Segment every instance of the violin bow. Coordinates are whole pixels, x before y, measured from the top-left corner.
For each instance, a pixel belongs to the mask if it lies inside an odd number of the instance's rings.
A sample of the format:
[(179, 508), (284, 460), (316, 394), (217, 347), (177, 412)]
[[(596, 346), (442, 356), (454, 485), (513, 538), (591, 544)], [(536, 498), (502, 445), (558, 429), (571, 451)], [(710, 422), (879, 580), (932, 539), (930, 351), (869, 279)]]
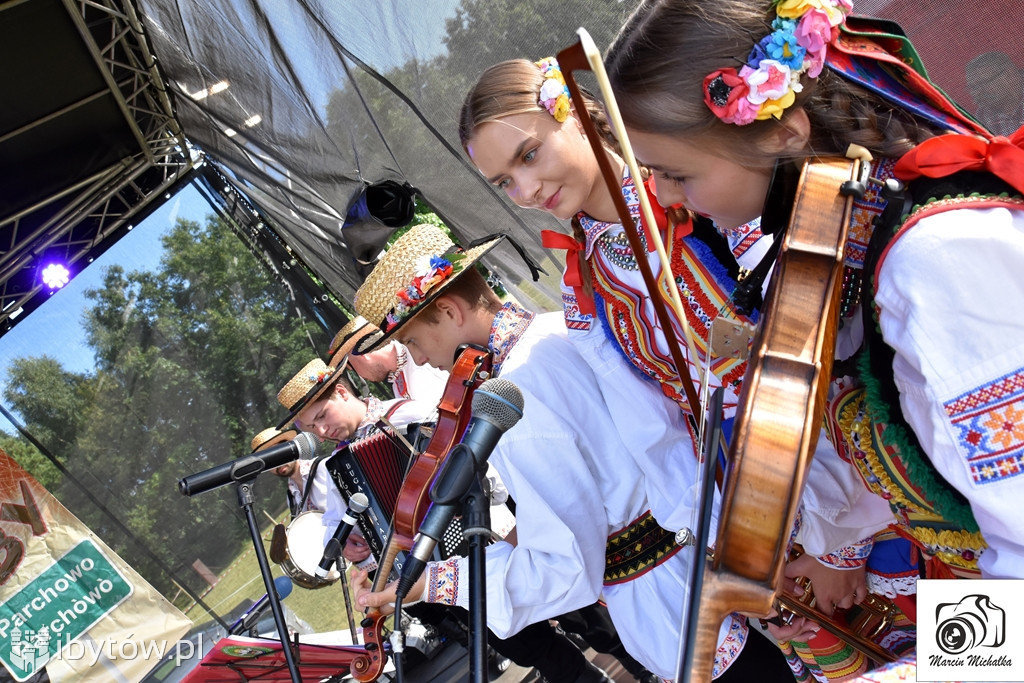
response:
[[(665, 331), (665, 337), (694, 419), (699, 441), (702, 435), (704, 406), (697, 396), (704, 395), (703, 386), (700, 393), (695, 389), (688, 365), (680, 349), (671, 320), (664, 305), (666, 300), (671, 305), (682, 327), (689, 355), (698, 370), (700, 365), (692, 330), (688, 322), (677, 288), (671, 278), (671, 265), (653, 215), (637, 162), (628, 141), (625, 129), (600, 53), (588, 32), (581, 27), (577, 32), (579, 41), (558, 53), (557, 57), (577, 114), (596, 157), (603, 177), (610, 190), (628, 240), (652, 300), (658, 320)], [(572, 70), (591, 70), (595, 74), (613, 130), (618, 139), (623, 157), (636, 184), (642, 218), (660, 259), (664, 284), (660, 286), (645, 255), (646, 249), (620, 190), (621, 177), (611, 165), (598, 133), (586, 109), (586, 104), (575, 80), (572, 76)]]

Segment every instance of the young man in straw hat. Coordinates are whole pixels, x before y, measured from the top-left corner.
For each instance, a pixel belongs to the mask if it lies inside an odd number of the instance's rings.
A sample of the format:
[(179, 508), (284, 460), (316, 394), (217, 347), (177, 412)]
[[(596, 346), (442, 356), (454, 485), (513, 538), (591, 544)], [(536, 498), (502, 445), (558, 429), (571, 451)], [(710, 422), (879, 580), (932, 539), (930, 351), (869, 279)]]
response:
[[(413, 423), (431, 422), (436, 418), (436, 401), (399, 399), (384, 401), (371, 397), (359, 398), (342, 374), (352, 357), (351, 352), (358, 342), (375, 340), (381, 336), (376, 326), (370, 325), (361, 317), (355, 317), (332, 340), (330, 367), (317, 359), (310, 362), (286, 384), (277, 397), (290, 413), (289, 421), (324, 438), (341, 442), (358, 440), (371, 435), (376, 429), (381, 416), (388, 415), (392, 425), (401, 430)], [(604, 682), (603, 673), (591, 665), (571, 641), (544, 622), (532, 626), (528, 631), (506, 640), (492, 639), (492, 648), (521, 665), (536, 668), (549, 680), (577, 680), (581, 671), (589, 674), (585, 681), (599, 683)], [(370, 572), (375, 565), (370, 557), (369, 547), (357, 532), (353, 531), (343, 551), (344, 557)], [(330, 480), (327, 485), (333, 492), (324, 515), (325, 542), (347, 508), (337, 488)], [(444, 618), (447, 611), (435, 605), (413, 610), (424, 620), (433, 623)], [(503, 518), (492, 506), (492, 521), (512, 517), (502, 504)], [(592, 675), (595, 670), (602, 675)]]
[(363, 379), (369, 382), (385, 382), (389, 383), (396, 398), (410, 398), (438, 403), (448, 380), (448, 373), (442, 372), (428, 365), (418, 365), (410, 360), (407, 349), (396, 341), (392, 341), (378, 349), (362, 355), (354, 354), (350, 356), (349, 366)]
[(351, 351), (359, 342), (380, 336), (378, 330), (360, 317), (355, 317), (335, 336), (329, 365), (319, 359), (312, 360), (287, 382), (278, 393), (278, 400), (289, 412), (289, 416), (281, 426), (294, 422), (298, 426), (323, 438), (340, 443), (369, 435), (384, 414), (395, 427), (402, 429), (411, 424), (430, 421), (436, 411), (436, 403), (399, 399), (384, 402), (372, 396), (360, 397), (343, 374), (349, 362)]
[[(473, 343), (492, 350), (494, 373), (517, 384), (524, 396), (523, 418), (502, 437), (490, 457), (516, 503), (518, 544), (498, 543), (487, 548), (487, 623), (498, 635), (508, 635), (532, 623), (592, 604), (602, 595), (628, 652), (654, 673), (666, 678), (674, 676), (681, 619), (686, 597), (687, 553), (679, 553), (669, 529), (690, 524), (686, 505), (697, 467), (682, 416), (655, 387), (636, 377), (617, 356), (606, 359), (599, 376), (567, 340), (562, 313), (536, 315), (513, 303), (502, 304), (473, 266), (498, 240), (461, 253), (448, 237), (433, 226), (416, 226), (394, 243), (356, 294), (358, 312), (407, 347), (414, 361), (448, 369), (460, 344)], [(466, 558), (454, 558), (430, 565), (410, 594), (409, 598), (467, 606)], [(374, 595), (358, 576), (360, 605), (385, 606), (394, 600), (394, 585)], [(626, 530), (631, 539), (645, 538), (644, 548), (623, 562)]]

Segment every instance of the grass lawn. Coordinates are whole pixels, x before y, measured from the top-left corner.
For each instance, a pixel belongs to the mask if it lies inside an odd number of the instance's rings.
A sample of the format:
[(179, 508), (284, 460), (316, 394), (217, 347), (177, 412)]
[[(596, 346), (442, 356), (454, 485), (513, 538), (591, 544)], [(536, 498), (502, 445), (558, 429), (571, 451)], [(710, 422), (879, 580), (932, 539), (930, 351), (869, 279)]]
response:
[[(219, 575), (217, 583), (201, 595), (203, 602), (218, 614), (225, 615), (247, 598), (255, 601), (266, 593), (254, 549), (249, 543), (245, 550)], [(282, 602), (318, 632), (336, 631), (348, 628), (342, 582), (338, 581), (328, 586), (313, 590), (303, 588), (295, 583), (290, 595)], [(179, 600), (175, 603), (197, 625), (210, 621), (212, 617), (198, 604), (190, 600), (185, 603)], [(262, 531), (265, 548), (269, 549), (269, 540), (272, 527), (268, 525)], [(279, 565), (270, 562), (274, 577), (284, 575)], [(288, 518), (286, 512), (281, 519)], [(361, 618), (357, 612), (356, 619)]]

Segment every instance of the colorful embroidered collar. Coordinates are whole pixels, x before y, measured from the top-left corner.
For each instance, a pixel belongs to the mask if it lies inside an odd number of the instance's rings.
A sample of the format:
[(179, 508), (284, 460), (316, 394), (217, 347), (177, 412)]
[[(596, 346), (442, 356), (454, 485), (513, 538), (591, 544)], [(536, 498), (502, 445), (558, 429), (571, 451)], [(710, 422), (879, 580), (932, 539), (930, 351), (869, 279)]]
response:
[(365, 438), (371, 434), (376, 428), (377, 423), (385, 413), (385, 406), (382, 401), (372, 396), (363, 399), (367, 406), (367, 413), (357, 428), (352, 438), (353, 441)]
[(517, 304), (509, 302), (505, 304), (495, 317), (492, 323), (488, 345), (493, 354), (492, 371), (495, 376), (500, 375), (501, 367), (511, 351), (515, 346), (535, 317), (534, 313), (526, 310)]
[[(580, 211), (577, 216), (585, 235), (585, 258), (589, 260), (599, 237), (612, 228), (621, 227), (620, 223), (600, 221)], [(629, 172), (628, 166), (624, 166), (621, 187), (622, 194), (635, 225), (640, 215), (639, 199), (634, 181)]]
[(408, 360), (408, 355), (407, 351), (403, 345), (397, 344), (396, 347), (396, 351), (397, 357), (395, 370), (388, 373), (386, 378), (388, 382), (393, 384), (401, 371), (405, 366)]

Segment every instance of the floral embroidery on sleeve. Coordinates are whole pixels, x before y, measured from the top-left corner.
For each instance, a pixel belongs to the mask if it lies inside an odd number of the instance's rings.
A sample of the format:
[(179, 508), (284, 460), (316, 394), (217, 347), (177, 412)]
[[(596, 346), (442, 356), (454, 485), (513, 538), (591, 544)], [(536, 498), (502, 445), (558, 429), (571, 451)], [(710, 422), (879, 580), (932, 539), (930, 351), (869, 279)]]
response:
[(438, 603), (454, 606), (459, 604), (458, 599), (459, 571), (457, 556), (444, 561), (428, 563), (427, 576), (427, 584), (425, 602)]
[(821, 563), (835, 569), (856, 569), (865, 566), (873, 545), (873, 537), (868, 537), (855, 543), (823, 556), (816, 558)]

